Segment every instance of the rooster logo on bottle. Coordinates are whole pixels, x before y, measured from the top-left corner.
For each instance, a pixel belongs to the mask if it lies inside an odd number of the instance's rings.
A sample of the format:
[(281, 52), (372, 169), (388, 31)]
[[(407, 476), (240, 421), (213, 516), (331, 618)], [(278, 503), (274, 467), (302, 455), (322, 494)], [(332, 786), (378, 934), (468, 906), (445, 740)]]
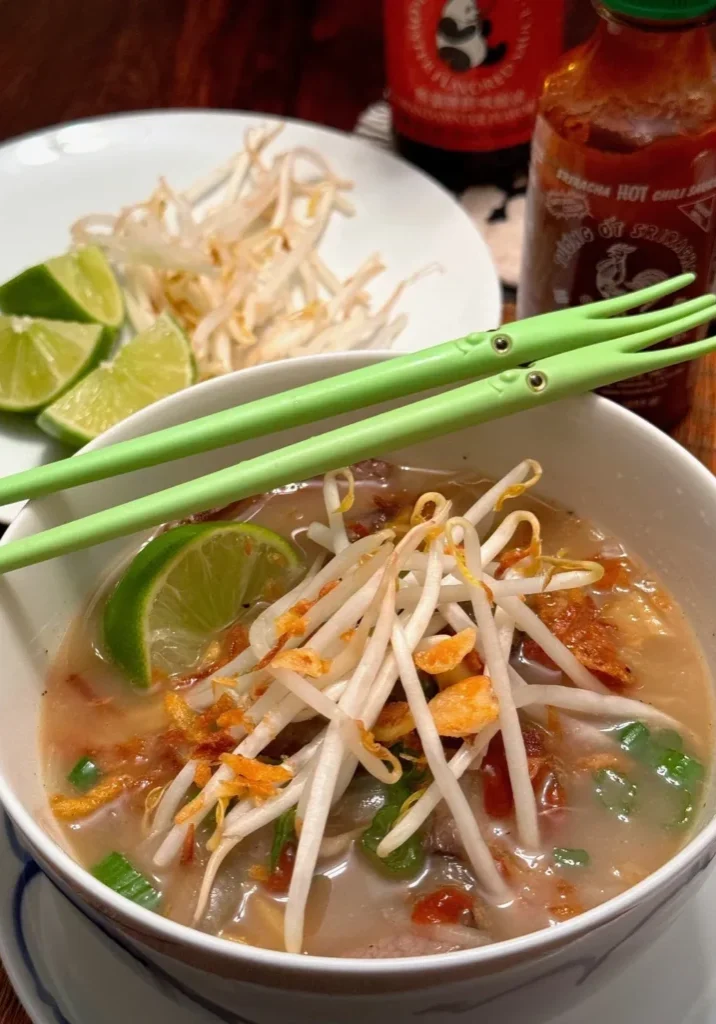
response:
[(633, 253), (637, 252), (637, 247), (626, 244), (618, 243), (607, 248), (607, 256), (596, 264), (596, 287), (601, 297), (607, 299), (627, 294), (632, 291), (637, 291), (647, 286), (659, 283), (667, 279), (668, 274), (658, 269), (652, 268), (641, 270), (629, 278), (627, 267), (628, 257)]
[[(669, 275), (658, 268), (646, 268), (632, 274), (628, 268), (629, 257), (638, 251), (637, 247), (623, 243), (615, 243), (606, 250), (606, 257), (596, 263), (596, 282), (597, 298), (606, 299), (615, 298), (661, 282), (667, 279)], [(580, 304), (594, 302), (594, 296), (585, 292), (579, 296)], [(655, 304), (649, 301), (638, 308), (641, 313)]]
[(455, 72), (466, 72), (478, 67), (494, 65), (503, 59), (507, 51), (506, 42), (491, 44), (492, 25), (480, 9), (477, 0), (446, 0), (442, 8), (436, 32), (436, 41), (439, 58)]

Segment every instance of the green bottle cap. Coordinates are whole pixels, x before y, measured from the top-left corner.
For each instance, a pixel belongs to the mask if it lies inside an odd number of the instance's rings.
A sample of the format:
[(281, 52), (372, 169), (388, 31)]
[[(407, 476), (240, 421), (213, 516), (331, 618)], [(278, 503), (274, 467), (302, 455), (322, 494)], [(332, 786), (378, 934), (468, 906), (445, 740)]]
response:
[(634, 18), (662, 21), (685, 21), (712, 13), (716, 10), (716, 0), (601, 0), (601, 5), (608, 10), (615, 13), (627, 15)]

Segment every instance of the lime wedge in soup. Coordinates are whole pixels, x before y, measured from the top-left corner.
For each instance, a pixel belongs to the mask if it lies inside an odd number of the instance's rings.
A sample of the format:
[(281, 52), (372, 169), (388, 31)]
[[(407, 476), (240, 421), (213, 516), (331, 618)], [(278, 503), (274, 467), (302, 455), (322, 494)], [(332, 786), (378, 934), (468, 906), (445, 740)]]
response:
[(107, 333), (113, 338), (124, 321), (124, 305), (120, 288), (111, 268), (100, 248), (90, 246), (69, 252), (27, 269), (0, 287), (0, 308), (6, 313), (44, 317), (53, 319), (100, 323), (107, 329)]
[(106, 342), (101, 325), (56, 321), (17, 316), (0, 316), (0, 410), (16, 412), (33, 412), (43, 408), (64, 392), (104, 354)]
[(251, 620), (258, 607), (276, 600), (296, 583), (302, 571), (302, 563), (294, 547), (275, 532), (251, 523), (225, 522), (181, 525), (155, 537), (134, 558), (107, 601), (104, 614), (104, 642), (109, 655), (136, 688), (145, 688), (162, 679), (188, 676), (202, 664), (212, 644), (234, 623)]
[(195, 365), (188, 339), (172, 318), (164, 314), (150, 327), (125, 344), (112, 362), (100, 365), (44, 411), (38, 419), (38, 425), (47, 433), (76, 447), (83, 445), (131, 414), (159, 399), (195, 383)]

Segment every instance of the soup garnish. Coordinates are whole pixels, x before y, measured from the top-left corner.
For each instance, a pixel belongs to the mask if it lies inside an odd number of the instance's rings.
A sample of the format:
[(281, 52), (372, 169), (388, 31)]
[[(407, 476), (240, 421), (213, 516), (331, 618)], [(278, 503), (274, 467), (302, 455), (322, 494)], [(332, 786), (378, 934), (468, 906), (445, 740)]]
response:
[[(528, 459), (493, 486), (371, 462), (250, 501), (206, 521), (174, 525), (151, 539), (70, 635), (50, 680), (45, 728), (51, 808), (79, 855), (101, 881), (138, 904), (233, 940), (325, 955), (404, 955), (469, 948), (560, 922), (625, 890), (664, 862), (686, 840), (703, 803), (711, 717), (710, 690), (698, 649), (680, 612), (654, 580), (613, 541), (580, 519), (529, 496), (542, 471)], [(510, 512), (502, 506), (519, 499), (525, 508)]]

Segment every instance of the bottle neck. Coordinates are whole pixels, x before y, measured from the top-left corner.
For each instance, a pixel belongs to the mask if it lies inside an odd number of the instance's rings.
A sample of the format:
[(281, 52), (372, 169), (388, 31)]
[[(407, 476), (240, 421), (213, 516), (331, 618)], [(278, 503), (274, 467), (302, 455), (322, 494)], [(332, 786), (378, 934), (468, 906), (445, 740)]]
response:
[(617, 88), (622, 80), (628, 80), (631, 85), (641, 80), (648, 91), (656, 79), (672, 90), (688, 89), (691, 84), (698, 86), (711, 79), (713, 72), (713, 53), (708, 25), (711, 18), (701, 18), (692, 22), (642, 21), (618, 14), (598, 4), (597, 9), (601, 19), (593, 39), (592, 62), (592, 73), (603, 74), (605, 82), (610, 81)]

